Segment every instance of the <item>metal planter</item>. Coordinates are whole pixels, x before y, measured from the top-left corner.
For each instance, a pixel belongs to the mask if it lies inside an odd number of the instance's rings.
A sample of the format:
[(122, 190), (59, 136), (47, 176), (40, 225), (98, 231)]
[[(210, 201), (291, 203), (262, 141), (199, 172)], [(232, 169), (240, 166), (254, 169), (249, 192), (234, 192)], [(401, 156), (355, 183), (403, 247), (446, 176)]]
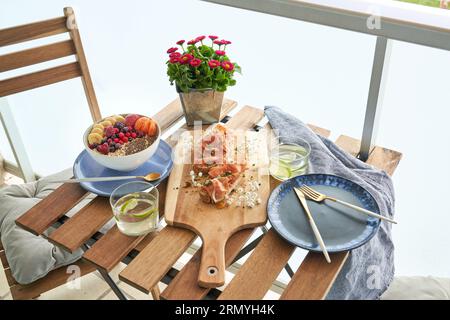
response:
[(200, 121), (204, 124), (209, 124), (216, 123), (220, 121), (221, 110), (223, 101), (224, 93), (211, 89), (191, 89), (188, 93), (177, 90), (179, 94), (185, 117), (187, 125), (193, 126), (195, 121)]

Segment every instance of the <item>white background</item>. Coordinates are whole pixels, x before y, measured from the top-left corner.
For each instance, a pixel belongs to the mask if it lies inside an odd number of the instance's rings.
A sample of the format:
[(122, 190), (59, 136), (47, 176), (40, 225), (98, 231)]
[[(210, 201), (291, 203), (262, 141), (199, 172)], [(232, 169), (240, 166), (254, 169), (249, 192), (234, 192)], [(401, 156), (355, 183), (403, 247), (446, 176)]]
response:
[[(0, 28), (61, 16), (63, 6), (68, 5), (74, 6), (96, 92), (103, 115), (125, 112), (138, 112), (151, 115), (176, 97), (175, 89), (169, 85), (165, 69), (166, 49), (180, 39), (188, 39), (201, 35), (215, 34), (234, 42), (227, 51), (230, 56), (242, 66), (244, 75), (237, 77), (237, 85), (226, 92), (227, 97), (252, 106), (277, 105), (303, 120), (332, 130), (334, 139), (339, 133), (360, 137), (370, 75), (375, 38), (352, 32), (190, 0), (166, 1), (96, 1), (78, 0), (68, 1), (44, 0), (38, 1), (2, 0), (0, 4)], [(449, 97), (450, 53), (443, 51), (394, 41), (386, 93), (377, 144), (403, 152), (404, 156), (394, 176), (397, 202), (396, 215), (399, 225), (392, 227), (396, 248), (396, 275), (425, 275), (450, 276), (449, 235), (450, 215), (448, 200), (450, 175), (449, 126)], [(47, 174), (69, 167), (82, 148), (82, 133), (91, 121), (79, 79), (11, 96), (8, 101), (11, 106), (35, 171)], [(6, 158), (13, 159), (2, 131), (0, 137), (0, 150)]]

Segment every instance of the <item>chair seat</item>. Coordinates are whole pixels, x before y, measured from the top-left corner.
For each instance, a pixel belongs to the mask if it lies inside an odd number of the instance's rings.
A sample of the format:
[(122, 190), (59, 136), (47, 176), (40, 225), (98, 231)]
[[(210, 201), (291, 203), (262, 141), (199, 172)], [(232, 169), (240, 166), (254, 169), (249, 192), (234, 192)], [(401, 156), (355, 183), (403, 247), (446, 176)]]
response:
[(40, 180), (36, 182), (19, 185), (14, 185), (3, 187), (0, 191), (0, 232), (1, 242), (4, 249), (2, 262), (6, 262), (10, 271), (11, 275), (17, 283), (24, 284), (29, 284), (41, 278), (51, 271), (65, 265), (70, 264), (78, 260), (82, 254), (81, 250), (71, 254), (55, 246), (42, 237), (34, 235), (16, 225), (15, 220), (54, 190), (59, 185), (49, 182), (53, 179), (60, 179), (69, 178), (72, 174), (70, 169)]
[(428, 277), (420, 276), (414, 276), (408, 277), (402, 276), (400, 277), (395, 277), (392, 283), (386, 292), (381, 297), (382, 300), (450, 300), (450, 278), (445, 278), (426, 276)]
[(12, 276), (9, 268), (5, 269), (7, 280), (10, 287), (11, 295), (14, 300), (26, 300), (39, 297), (41, 294), (60, 286), (63, 285), (69, 281), (90, 273), (96, 270), (92, 264), (79, 260), (70, 265), (70, 269), (66, 267), (61, 267), (57, 269), (50, 271), (46, 276), (26, 285), (18, 284)]

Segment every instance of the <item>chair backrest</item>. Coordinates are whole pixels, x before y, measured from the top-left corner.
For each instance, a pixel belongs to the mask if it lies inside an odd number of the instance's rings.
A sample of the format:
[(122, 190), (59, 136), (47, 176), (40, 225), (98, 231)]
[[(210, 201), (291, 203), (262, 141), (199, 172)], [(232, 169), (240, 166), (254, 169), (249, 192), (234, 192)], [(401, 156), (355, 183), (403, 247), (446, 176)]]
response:
[(0, 81), (0, 97), (2, 97), (47, 85), (63, 81), (77, 77), (81, 77), (90, 110), (91, 115), (94, 121), (101, 120), (101, 115), (93, 86), (76, 21), (74, 12), (72, 8), (66, 7), (64, 10), (64, 16), (52, 19), (4, 29), (0, 29), (0, 47), (3, 47), (14, 44), (64, 33), (70, 33), (70, 40), (67, 40), (2, 55), (0, 55), (0, 73), (56, 59), (73, 55), (76, 57), (76, 62), (69, 63), (39, 71), (9, 78)]

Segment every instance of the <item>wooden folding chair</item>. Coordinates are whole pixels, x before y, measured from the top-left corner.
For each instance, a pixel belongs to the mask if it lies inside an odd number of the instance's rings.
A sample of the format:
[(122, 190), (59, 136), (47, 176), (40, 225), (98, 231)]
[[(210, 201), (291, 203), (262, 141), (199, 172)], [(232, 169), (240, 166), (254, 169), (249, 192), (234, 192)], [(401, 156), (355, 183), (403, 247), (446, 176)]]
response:
[[(81, 76), (81, 78), (93, 121), (101, 120), (101, 115), (94, 90), (76, 21), (74, 12), (72, 8), (68, 7), (64, 9), (64, 16), (48, 20), (23, 25), (0, 30), (0, 48), (10, 45), (64, 33), (69, 33), (71, 40), (67, 40), (6, 54), (0, 56), (0, 73), (72, 55), (76, 57), (76, 62), (65, 64), (40, 71), (17, 76), (0, 81), (0, 98), (17, 93)], [(66, 272), (66, 268), (60, 268), (52, 271), (45, 277), (29, 285), (18, 284), (12, 276), (2, 244), (0, 242), (0, 259), (4, 269), (13, 299), (32, 299), (45, 292), (64, 284), (71, 275)], [(81, 260), (73, 264), (80, 266), (81, 276), (95, 270), (95, 267)]]
[(68, 56), (74, 55), (77, 61), (40, 71), (13, 77), (0, 81), (0, 98), (13, 94), (47, 85), (78, 77), (81, 77), (91, 114), (94, 121), (100, 120), (101, 116), (93, 86), (76, 21), (74, 12), (72, 8), (68, 7), (64, 9), (64, 16), (52, 19), (4, 29), (0, 30), (0, 47), (4, 47), (10, 45), (64, 33), (69, 33), (71, 39), (20, 51), (6, 54), (0, 56), (0, 72), (8, 71)]

